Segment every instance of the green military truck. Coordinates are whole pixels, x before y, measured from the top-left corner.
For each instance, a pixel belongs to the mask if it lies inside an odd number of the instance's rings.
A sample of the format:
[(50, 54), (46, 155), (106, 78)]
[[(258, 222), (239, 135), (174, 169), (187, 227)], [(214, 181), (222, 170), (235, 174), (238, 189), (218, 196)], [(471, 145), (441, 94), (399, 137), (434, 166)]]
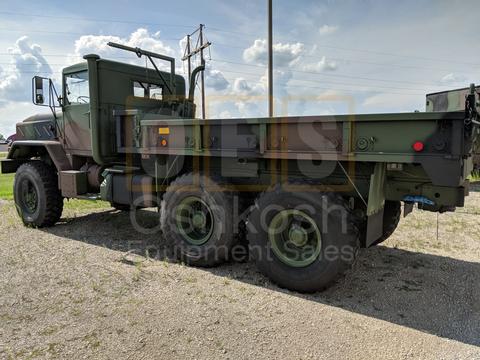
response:
[[(149, 59), (154, 68), (141, 67), (103, 59), (96, 55), (85, 55), (85, 62), (63, 69), (62, 90), (59, 94), (50, 79), (33, 77), (33, 103), (51, 107), (53, 114), (33, 116), (17, 124), (17, 137), (1, 167), (3, 173), (15, 173), (14, 196), (18, 214), (26, 225), (36, 227), (52, 226), (61, 218), (64, 198), (103, 199), (119, 210), (158, 207), (161, 217), (162, 239), (171, 244), (178, 258), (188, 264), (200, 266), (215, 266), (231, 258), (238, 244), (248, 244), (250, 255), (261, 271), (280, 286), (302, 292), (318, 291), (329, 286), (353, 264), (359, 247), (367, 247), (381, 243), (393, 233), (400, 219), (403, 203), (404, 216), (410, 212), (415, 204), (422, 209), (435, 212), (453, 211), (463, 205), (469, 190), (469, 177), (473, 168), (472, 156), (479, 142), (478, 93), (473, 85), (463, 96), (460, 109), (407, 113), (202, 120), (195, 118), (194, 90), (197, 76), (205, 68), (201, 66), (192, 71), (187, 95), (185, 78), (175, 74), (175, 59), (140, 49), (110, 44)], [(156, 63), (160, 60), (170, 63), (170, 71), (160, 71)]]

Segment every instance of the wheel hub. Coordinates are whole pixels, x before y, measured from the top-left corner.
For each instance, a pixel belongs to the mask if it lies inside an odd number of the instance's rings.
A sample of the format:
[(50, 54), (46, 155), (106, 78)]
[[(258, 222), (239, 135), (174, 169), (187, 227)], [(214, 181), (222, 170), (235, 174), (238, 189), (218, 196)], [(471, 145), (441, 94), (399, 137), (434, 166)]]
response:
[(311, 216), (304, 212), (294, 209), (285, 209), (276, 214), (270, 222), (268, 231), (271, 248), (278, 259), (289, 266), (298, 268), (308, 266), (315, 262), (321, 253), (322, 243), (320, 229)]
[(301, 247), (305, 246), (308, 240), (308, 233), (305, 229), (298, 226), (296, 225), (292, 225), (289, 231), (289, 240), (297, 247)]
[(24, 180), (22, 184), (22, 192), (23, 202), (25, 207), (28, 212), (33, 213), (35, 212), (38, 204), (38, 199), (36, 191), (34, 186), (30, 181), (26, 180)]
[(193, 214), (192, 219), (192, 224), (195, 228), (200, 229), (205, 228), (207, 219), (206, 218), (205, 214), (202, 212), (197, 212)]
[(196, 196), (189, 196), (189, 197), (182, 199), (176, 209), (176, 224), (179, 232), (187, 243), (191, 245), (200, 246), (208, 242), (213, 233), (214, 227), (214, 216), (211, 208), (204, 200)]

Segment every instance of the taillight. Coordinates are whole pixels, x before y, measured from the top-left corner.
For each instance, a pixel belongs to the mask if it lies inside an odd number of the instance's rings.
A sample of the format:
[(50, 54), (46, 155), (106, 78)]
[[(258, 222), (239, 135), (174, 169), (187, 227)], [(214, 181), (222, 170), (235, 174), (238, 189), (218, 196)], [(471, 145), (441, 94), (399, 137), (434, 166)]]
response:
[(424, 149), (424, 143), (420, 141), (416, 141), (412, 146), (414, 151), (417, 152), (422, 152)]

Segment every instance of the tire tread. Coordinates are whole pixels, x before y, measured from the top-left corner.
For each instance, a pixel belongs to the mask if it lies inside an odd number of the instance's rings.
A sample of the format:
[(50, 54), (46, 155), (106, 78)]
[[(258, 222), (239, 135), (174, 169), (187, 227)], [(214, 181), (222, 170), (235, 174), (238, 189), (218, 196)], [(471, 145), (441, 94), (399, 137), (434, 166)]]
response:
[(45, 193), (44, 195), (46, 199), (46, 209), (45, 214), (41, 222), (34, 223), (25, 225), (31, 225), (37, 227), (50, 227), (60, 220), (63, 210), (63, 198), (58, 187), (58, 178), (56, 173), (53, 168), (41, 161), (30, 161), (20, 166), (17, 171), (18, 174), (29, 169), (37, 174), (44, 187)]

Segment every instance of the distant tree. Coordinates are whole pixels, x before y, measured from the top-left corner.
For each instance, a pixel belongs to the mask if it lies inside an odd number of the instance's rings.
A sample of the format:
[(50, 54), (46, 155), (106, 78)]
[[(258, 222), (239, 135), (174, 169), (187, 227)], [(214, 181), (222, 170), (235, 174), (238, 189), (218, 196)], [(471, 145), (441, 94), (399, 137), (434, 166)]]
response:
[(0, 134), (0, 141), (5, 141), (6, 139), (3, 134)]

